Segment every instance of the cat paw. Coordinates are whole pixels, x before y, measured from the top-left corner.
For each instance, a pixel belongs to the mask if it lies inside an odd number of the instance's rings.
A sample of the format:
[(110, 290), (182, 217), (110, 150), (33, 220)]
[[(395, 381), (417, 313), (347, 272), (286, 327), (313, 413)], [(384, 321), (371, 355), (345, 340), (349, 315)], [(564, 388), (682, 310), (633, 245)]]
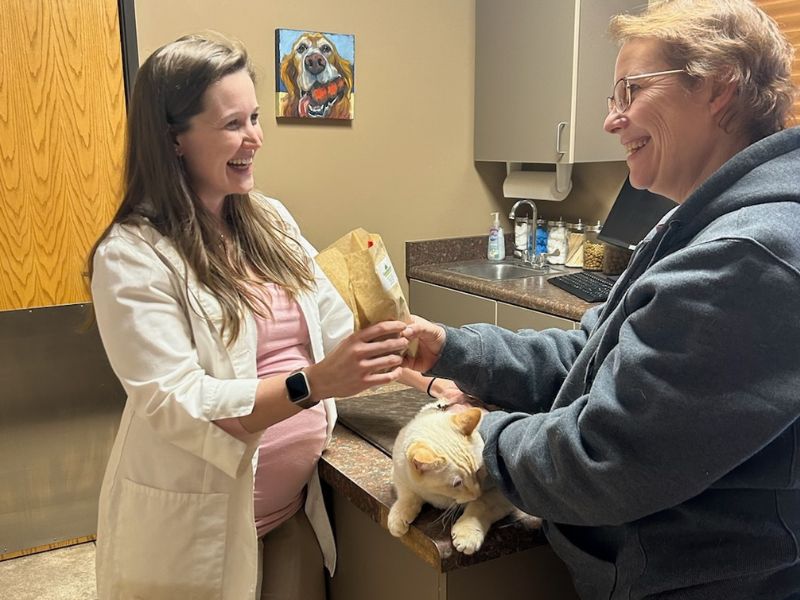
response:
[(457, 521), (453, 526), (451, 530), (451, 536), (454, 546), (459, 552), (469, 555), (475, 553), (481, 546), (484, 540), (485, 536), (484, 532), (480, 529), (470, 524)]
[(387, 521), (389, 532), (396, 537), (401, 537), (406, 534), (409, 528), (410, 524), (409, 520), (404, 519), (399, 510), (395, 510), (392, 508), (389, 513)]

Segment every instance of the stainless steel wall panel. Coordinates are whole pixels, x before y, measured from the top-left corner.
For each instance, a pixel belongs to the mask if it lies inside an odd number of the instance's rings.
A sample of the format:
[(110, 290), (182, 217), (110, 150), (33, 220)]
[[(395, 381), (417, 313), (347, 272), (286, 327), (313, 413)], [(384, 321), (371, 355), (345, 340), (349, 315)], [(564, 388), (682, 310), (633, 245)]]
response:
[(109, 366), (96, 327), (85, 330), (87, 304), (75, 304), (26, 310), (0, 312), (0, 555), (94, 534), (96, 530), (97, 498), (102, 477), (124, 403), (124, 392)]

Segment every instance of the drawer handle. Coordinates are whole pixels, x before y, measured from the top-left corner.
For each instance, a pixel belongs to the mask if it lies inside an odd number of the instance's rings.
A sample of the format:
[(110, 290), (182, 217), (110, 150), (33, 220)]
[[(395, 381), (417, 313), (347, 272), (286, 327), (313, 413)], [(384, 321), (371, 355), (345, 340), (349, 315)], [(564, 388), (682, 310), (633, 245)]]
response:
[(564, 155), (564, 150), (561, 149), (561, 134), (563, 130), (567, 125), (569, 123), (563, 121), (558, 123), (557, 127), (556, 138), (556, 152), (560, 155), (559, 158)]

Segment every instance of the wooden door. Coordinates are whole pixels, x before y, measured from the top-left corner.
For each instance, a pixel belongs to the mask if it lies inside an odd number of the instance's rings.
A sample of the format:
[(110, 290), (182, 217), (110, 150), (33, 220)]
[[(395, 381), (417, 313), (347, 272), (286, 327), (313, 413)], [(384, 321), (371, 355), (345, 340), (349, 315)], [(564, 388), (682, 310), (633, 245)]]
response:
[[(800, 86), (800, 0), (756, 0), (757, 4), (778, 23), (781, 29), (795, 49), (795, 55), (792, 70), (792, 78), (796, 85)], [(794, 117), (789, 125), (800, 125), (800, 95), (795, 100), (794, 109)]]
[(4, 0), (0, 12), (0, 311), (83, 302), (90, 298), (82, 276), (87, 252), (112, 215), (120, 199), (125, 117), (125, 98), (117, 0)]

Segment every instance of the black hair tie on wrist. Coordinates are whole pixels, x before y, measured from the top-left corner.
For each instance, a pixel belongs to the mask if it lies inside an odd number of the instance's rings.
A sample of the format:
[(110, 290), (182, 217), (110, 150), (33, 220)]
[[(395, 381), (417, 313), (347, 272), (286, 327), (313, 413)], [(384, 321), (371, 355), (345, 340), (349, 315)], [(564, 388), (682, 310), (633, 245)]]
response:
[(436, 398), (431, 394), (431, 389), (432, 385), (437, 378), (438, 377), (433, 377), (429, 383), (426, 391), (427, 395), (432, 398)]

